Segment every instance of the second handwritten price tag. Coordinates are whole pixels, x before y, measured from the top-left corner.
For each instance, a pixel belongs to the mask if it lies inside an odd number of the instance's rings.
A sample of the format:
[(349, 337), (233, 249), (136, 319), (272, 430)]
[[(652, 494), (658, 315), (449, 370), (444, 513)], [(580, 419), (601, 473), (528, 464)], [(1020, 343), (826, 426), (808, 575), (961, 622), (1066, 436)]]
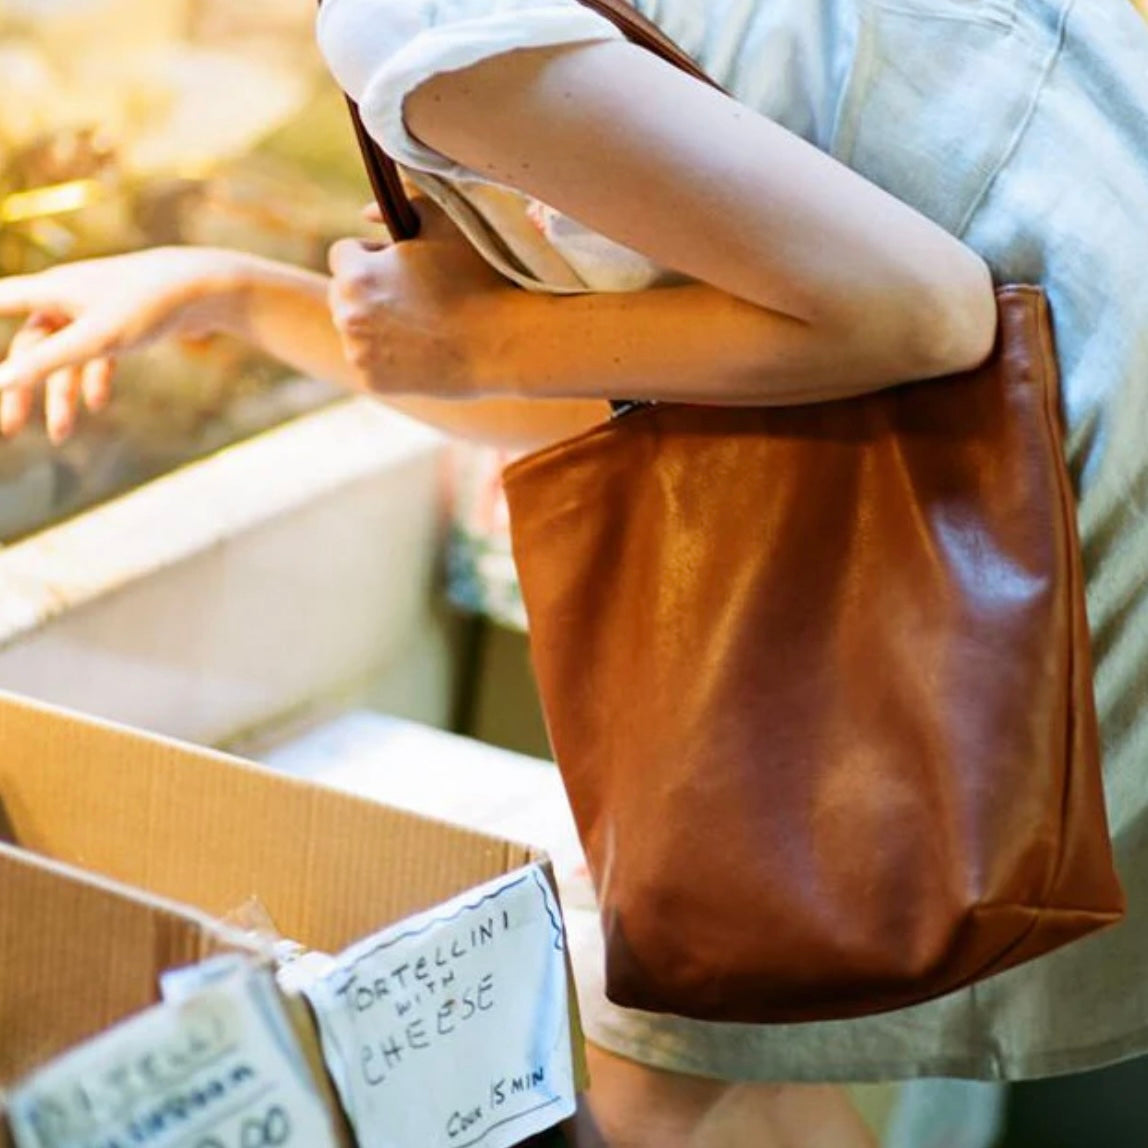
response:
[(335, 1141), (329, 1117), (293, 1041), (270, 975), (243, 964), (224, 980), (179, 1002), (154, 1006), (32, 1074), (8, 1096), (9, 1117), (17, 1148), (334, 1148)]
[(568, 1010), (564, 936), (554, 895), (540, 870), (534, 865), (403, 922), (351, 948), (337, 959), (337, 968), (305, 988), (318, 1017), (326, 1059), (362, 1148), (506, 1148), (571, 1116), (575, 1104)]

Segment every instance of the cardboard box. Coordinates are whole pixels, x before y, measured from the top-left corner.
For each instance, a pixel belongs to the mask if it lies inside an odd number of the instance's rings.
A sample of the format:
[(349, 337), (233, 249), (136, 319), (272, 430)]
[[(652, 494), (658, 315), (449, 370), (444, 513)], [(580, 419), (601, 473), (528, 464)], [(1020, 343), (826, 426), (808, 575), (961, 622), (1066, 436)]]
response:
[[(0, 1088), (72, 1045), (157, 1000), (159, 973), (221, 951), (251, 948), (251, 940), (220, 922), (257, 896), (281, 934), (316, 950), (335, 952), (387, 925), (543, 857), (531, 849), (293, 779), (219, 754), (150, 736), (0, 694), (0, 836), (10, 844), (0, 844)], [(576, 1064), (581, 1065), (581, 1038), (571, 992), (571, 1032)]]
[[(193, 910), (21, 850), (8, 841), (0, 843), (0, 1148), (13, 1148), (3, 1115), (2, 1088), (77, 1044), (156, 1003), (159, 996), (157, 970), (189, 964), (212, 952), (241, 952), (262, 963), (267, 955), (247, 936)], [(348, 1147), (353, 1143), (323, 1064), (317, 1036), (301, 1000), (284, 1000), (300, 1048), (310, 1067), (315, 1089), (329, 1112), (340, 1143)]]

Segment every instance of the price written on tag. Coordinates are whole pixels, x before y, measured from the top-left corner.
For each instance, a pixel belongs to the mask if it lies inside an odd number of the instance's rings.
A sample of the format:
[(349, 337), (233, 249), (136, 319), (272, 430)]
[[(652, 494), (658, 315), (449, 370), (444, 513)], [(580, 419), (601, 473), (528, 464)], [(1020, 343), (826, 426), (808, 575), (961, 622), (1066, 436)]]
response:
[(328, 1115), (294, 1043), (270, 974), (237, 962), (233, 975), (177, 1003), (163, 1003), (129, 1020), (35, 1072), (13, 1090), (8, 1099), (10, 1124), (17, 1148), (334, 1148), (336, 1143)]
[(338, 956), (335, 968), (304, 988), (319, 1020), (325, 1058), (362, 1148), (506, 1148), (571, 1116), (575, 1103), (568, 1006), (564, 932), (555, 898), (542, 870), (533, 865), (387, 929)]

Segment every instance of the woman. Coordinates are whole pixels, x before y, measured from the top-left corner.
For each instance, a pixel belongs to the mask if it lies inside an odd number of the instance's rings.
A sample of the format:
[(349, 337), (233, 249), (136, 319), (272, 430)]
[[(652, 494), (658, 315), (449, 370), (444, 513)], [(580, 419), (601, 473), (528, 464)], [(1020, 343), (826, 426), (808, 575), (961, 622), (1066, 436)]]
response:
[[(1037, 282), (1048, 291), (1055, 320), (1086, 564), (1112, 832), (1132, 911), (1123, 926), (937, 1003), (863, 1021), (763, 1028), (708, 1025), (622, 1012), (603, 1003), (592, 958), (583, 969), (587, 1028), (594, 1046), (592, 1110), (608, 1144), (865, 1146), (870, 1138), (838, 1092), (791, 1083), (949, 1076), (994, 1080), (1077, 1070), (1148, 1051), (1148, 1007), (1140, 971), (1148, 939), (1148, 709), (1139, 705), (1148, 653), (1148, 599), (1141, 570), (1148, 551), (1148, 458), (1142, 446), (1148, 387), (1148, 32), (1127, 0), (643, 0), (638, 5), (737, 98), (729, 101), (620, 40), (612, 27), (571, 0), (326, 0), (319, 39), (338, 80), (361, 105), (368, 127), (469, 238), (428, 205), (421, 240), (384, 250), (344, 240), (331, 251), (332, 280), (223, 251), (158, 250), (0, 283), (0, 310), (31, 315), (0, 371), (0, 425), (12, 434), (29, 418), (35, 389), (45, 384), (48, 427), (57, 439), (70, 432), (80, 393), (95, 407), (106, 401), (113, 357), (166, 333), (231, 330), (298, 367), (375, 393), (446, 430), (512, 446), (536, 446), (600, 420), (607, 395), (757, 404), (828, 400), (898, 381), (950, 373), (981, 361), (994, 341), (993, 280)], [(587, 917), (577, 906), (571, 914), (576, 944)]]

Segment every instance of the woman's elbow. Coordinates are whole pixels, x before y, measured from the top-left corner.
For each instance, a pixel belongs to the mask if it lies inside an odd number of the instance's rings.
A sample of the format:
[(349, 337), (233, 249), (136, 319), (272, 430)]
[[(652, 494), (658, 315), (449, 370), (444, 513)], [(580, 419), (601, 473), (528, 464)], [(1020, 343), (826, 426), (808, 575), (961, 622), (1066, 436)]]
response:
[(869, 291), (851, 294), (837, 309), (827, 308), (813, 323), (851, 364), (857, 387), (887, 386), (959, 374), (979, 367), (993, 352), (997, 331), (997, 307), (992, 277), (984, 261), (963, 246), (942, 273), (901, 274), (884, 283), (874, 281)]
[(931, 378), (958, 374), (979, 367), (992, 353), (996, 341), (998, 312), (991, 273), (983, 260), (967, 249), (962, 252), (965, 258), (941, 284), (921, 288), (907, 316), (908, 330), (905, 344), (912, 361), (912, 378)]

